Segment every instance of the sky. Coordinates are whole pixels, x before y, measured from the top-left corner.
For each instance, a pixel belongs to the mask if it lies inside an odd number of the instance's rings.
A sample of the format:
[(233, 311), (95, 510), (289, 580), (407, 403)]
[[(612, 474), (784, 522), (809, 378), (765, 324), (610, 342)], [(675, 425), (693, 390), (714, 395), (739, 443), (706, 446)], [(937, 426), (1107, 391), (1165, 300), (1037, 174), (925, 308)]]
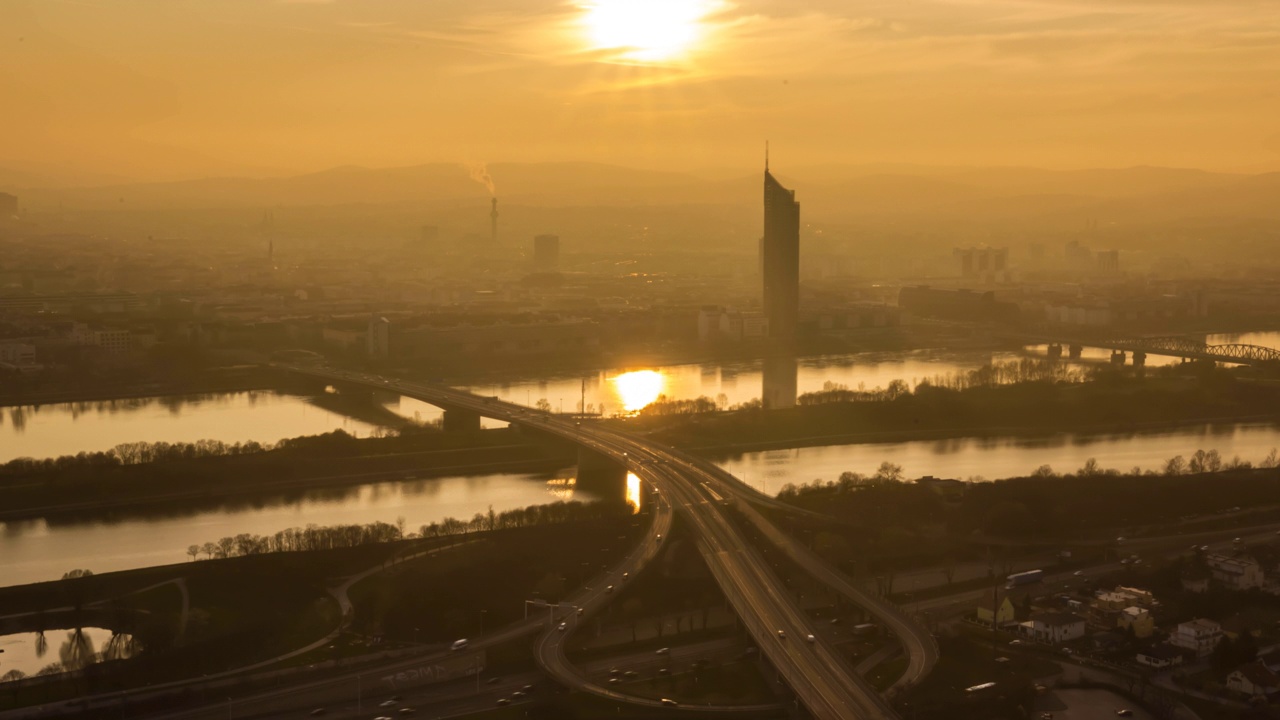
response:
[(768, 138), (775, 164), (1022, 165), (1067, 168), (1157, 165), (1240, 171), (1280, 170), (1280, 2), (1249, 0), (468, 0), (0, 0), (0, 167), (58, 178), (156, 180), (231, 174), (264, 176), (316, 171), (339, 165), (397, 166), (431, 162), (587, 161), (684, 170), (757, 167)]

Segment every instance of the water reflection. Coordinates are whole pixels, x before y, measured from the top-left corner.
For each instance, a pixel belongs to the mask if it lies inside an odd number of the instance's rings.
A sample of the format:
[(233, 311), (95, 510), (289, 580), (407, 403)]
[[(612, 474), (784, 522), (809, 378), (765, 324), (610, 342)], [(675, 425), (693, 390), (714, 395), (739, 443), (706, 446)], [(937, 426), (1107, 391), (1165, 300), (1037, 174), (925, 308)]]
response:
[(626, 480), (626, 502), (633, 508), (633, 514), (640, 512), (642, 500), (641, 482), (639, 477), (633, 473), (628, 472)]
[(652, 370), (642, 370), (623, 373), (613, 378), (613, 383), (621, 400), (624, 411), (631, 413), (637, 412), (646, 406), (656, 401), (663, 392), (665, 381), (663, 373)]
[[(54, 629), (43, 632), (20, 633), (0, 636), (0, 649), (3, 653), (3, 673), (0, 673), (0, 682), (14, 681), (26, 677), (78, 670), (98, 662), (126, 659), (140, 653), (142, 648), (133, 636), (97, 627), (70, 629)], [(56, 658), (49, 656), (51, 638), (56, 644)], [(55, 636), (63, 633), (65, 637), (60, 640)]]
[(306, 397), (266, 391), (252, 391), (235, 393), (186, 395), (0, 408), (0, 414), (8, 414), (9, 424), (0, 424), (0, 463), (19, 457), (43, 458), (109, 450), (120, 444), (132, 442), (194, 442), (205, 439), (234, 443), (252, 440), (266, 444), (285, 438), (319, 434), (341, 429), (358, 436), (368, 435), (376, 426), (312, 404)]
[(792, 356), (769, 357), (764, 362), (762, 377), (762, 400), (764, 407), (771, 409), (791, 408), (796, 405), (798, 390), (798, 363), (796, 358)]

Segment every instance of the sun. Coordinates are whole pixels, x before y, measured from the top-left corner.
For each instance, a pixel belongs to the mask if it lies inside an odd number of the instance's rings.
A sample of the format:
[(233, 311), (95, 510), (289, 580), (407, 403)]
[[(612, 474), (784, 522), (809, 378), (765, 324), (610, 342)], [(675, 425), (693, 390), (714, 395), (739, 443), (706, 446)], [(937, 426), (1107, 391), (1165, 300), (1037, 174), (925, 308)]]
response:
[(637, 62), (659, 62), (673, 60), (692, 51), (702, 38), (704, 27), (703, 21), (713, 9), (714, 0), (596, 0), (582, 5), (584, 14), (581, 20), (592, 49), (617, 51), (619, 58)]

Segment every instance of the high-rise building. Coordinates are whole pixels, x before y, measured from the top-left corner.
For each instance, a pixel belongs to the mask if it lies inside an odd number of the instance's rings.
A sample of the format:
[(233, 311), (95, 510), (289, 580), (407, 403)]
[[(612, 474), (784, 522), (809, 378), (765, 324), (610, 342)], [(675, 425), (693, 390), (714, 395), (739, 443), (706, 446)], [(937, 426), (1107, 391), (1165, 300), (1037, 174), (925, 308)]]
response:
[(533, 265), (538, 272), (553, 272), (558, 268), (559, 252), (559, 236), (548, 234), (534, 236)]
[(780, 349), (789, 350), (794, 342), (798, 321), (799, 291), (799, 237), (800, 209), (793, 190), (786, 189), (769, 173), (767, 158), (764, 179), (764, 234), (761, 244), (761, 270), (763, 278), (763, 308), (768, 319), (770, 336), (778, 341)]

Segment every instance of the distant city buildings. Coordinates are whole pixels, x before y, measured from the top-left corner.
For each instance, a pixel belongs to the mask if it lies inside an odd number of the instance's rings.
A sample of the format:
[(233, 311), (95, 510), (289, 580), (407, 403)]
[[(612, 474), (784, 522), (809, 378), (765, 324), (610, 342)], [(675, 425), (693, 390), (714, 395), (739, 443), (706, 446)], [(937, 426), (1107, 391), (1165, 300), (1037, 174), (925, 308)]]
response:
[(550, 234), (541, 234), (534, 237), (533, 260), (534, 269), (539, 272), (553, 272), (557, 270), (559, 265), (560, 241), (559, 236)]
[(389, 356), (390, 350), (391, 322), (385, 316), (375, 315), (370, 317), (365, 339), (367, 355), (372, 358), (385, 358)]
[(987, 284), (1006, 283), (1011, 280), (1008, 261), (1009, 252), (1007, 247), (994, 248), (986, 247), (972, 248), (954, 248), (953, 254), (957, 262), (961, 278)]

